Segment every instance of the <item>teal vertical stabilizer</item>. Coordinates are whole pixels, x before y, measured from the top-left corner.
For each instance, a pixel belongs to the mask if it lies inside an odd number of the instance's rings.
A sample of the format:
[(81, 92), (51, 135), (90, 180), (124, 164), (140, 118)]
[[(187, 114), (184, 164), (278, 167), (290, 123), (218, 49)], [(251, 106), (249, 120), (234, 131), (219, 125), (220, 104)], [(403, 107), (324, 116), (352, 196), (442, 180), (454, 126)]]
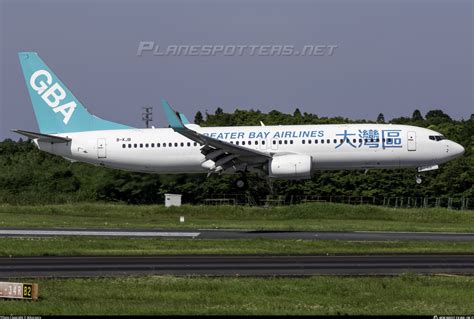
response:
[(131, 129), (132, 127), (101, 119), (89, 113), (88, 111), (71, 92), (41, 59), (36, 52), (20, 52), (18, 55), (35, 114), (38, 125), (41, 133), (47, 134), (77, 132), (101, 130)]

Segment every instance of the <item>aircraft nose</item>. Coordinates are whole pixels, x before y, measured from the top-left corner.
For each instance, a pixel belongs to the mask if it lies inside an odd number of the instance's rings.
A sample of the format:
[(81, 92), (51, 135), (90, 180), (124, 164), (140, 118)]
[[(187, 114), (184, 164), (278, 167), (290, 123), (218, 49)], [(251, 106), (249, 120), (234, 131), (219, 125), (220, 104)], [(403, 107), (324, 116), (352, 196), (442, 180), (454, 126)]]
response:
[(452, 146), (451, 148), (453, 156), (458, 157), (463, 155), (465, 151), (464, 147), (458, 143), (452, 142)]

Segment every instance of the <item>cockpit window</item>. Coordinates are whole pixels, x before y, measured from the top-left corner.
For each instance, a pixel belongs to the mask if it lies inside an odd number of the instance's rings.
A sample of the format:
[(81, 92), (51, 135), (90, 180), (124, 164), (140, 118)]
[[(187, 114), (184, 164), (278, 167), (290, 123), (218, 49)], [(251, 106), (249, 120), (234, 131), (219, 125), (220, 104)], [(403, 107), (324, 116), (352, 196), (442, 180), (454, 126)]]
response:
[(440, 141), (446, 139), (443, 135), (430, 135), (429, 138), (431, 140)]

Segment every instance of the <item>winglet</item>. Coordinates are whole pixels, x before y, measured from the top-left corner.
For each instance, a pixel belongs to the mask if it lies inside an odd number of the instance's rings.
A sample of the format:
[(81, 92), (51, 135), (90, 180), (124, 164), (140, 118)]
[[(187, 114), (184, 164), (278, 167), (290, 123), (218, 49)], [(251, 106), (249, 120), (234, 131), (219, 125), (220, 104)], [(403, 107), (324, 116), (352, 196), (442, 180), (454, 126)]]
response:
[(180, 118), (165, 99), (162, 99), (161, 102), (162, 102), (162, 106), (165, 112), (165, 115), (169, 124), (171, 128), (176, 129), (181, 129), (185, 128), (183, 123), (181, 119)]
[(184, 114), (179, 112), (179, 116), (183, 124), (186, 125), (191, 124), (191, 123)]

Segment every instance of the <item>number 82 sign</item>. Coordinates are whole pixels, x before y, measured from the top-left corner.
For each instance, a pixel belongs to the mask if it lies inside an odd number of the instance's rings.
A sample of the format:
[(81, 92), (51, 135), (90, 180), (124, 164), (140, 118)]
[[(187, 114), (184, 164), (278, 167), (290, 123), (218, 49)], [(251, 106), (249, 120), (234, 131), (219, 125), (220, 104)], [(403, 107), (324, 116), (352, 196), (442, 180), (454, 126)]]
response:
[(18, 283), (4, 282), (0, 282), (0, 298), (28, 299), (36, 300), (38, 297), (38, 284), (26, 283)]

